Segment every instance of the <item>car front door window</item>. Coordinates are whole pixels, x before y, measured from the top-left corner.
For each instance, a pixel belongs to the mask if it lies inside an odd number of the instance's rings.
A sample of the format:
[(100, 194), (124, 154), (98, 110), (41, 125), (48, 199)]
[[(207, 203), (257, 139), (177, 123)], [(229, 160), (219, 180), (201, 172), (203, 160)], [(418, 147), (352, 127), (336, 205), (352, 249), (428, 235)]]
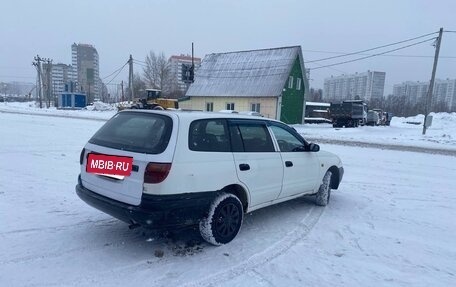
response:
[(271, 129), (276, 139), (279, 146), (280, 151), (283, 152), (291, 152), (299, 150), (299, 148), (303, 147), (303, 142), (294, 135), (288, 131), (280, 127), (276, 126), (271, 126)]

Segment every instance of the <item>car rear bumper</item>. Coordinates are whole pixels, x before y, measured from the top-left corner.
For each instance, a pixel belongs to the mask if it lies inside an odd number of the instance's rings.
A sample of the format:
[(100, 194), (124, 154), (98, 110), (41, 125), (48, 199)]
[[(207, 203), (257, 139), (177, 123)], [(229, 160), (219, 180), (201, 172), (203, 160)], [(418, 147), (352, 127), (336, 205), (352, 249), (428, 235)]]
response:
[(157, 229), (193, 225), (197, 224), (208, 212), (210, 204), (216, 196), (216, 192), (207, 192), (179, 194), (173, 195), (153, 195), (143, 194), (140, 205), (136, 206), (117, 201), (94, 192), (84, 187), (79, 179), (76, 188), (76, 192), (79, 197), (89, 205), (106, 213), (120, 220), (130, 224), (138, 224), (144, 227)]

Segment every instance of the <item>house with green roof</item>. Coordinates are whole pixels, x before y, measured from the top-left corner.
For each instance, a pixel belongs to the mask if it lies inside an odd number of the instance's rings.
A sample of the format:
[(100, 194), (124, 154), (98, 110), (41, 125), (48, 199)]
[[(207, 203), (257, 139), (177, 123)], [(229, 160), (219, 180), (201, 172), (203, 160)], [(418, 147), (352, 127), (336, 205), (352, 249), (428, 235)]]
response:
[(211, 54), (205, 56), (199, 68), (195, 74), (195, 81), (190, 85), (185, 97), (179, 101), (180, 108), (185, 109), (210, 111), (233, 110), (240, 112), (245, 111), (256, 111), (267, 117), (280, 120), (290, 124), (304, 123), (305, 100), (309, 90), (308, 83), (306, 76), (301, 46), (293, 46), (267, 49)]

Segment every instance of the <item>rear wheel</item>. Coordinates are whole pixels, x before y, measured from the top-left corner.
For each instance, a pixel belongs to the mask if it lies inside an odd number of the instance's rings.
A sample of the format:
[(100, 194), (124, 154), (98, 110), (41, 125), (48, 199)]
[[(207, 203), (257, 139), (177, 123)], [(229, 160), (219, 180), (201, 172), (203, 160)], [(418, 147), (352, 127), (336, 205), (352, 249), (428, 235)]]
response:
[(320, 206), (326, 206), (329, 202), (331, 190), (331, 179), (332, 173), (331, 171), (327, 171), (323, 178), (322, 183), (316, 195), (315, 203)]
[(223, 193), (217, 196), (210, 206), (208, 216), (201, 221), (199, 227), (200, 233), (204, 240), (214, 245), (222, 245), (228, 243), (234, 239), (238, 233), (241, 227), (243, 219), (243, 209), (242, 204), (236, 196), (232, 194)]

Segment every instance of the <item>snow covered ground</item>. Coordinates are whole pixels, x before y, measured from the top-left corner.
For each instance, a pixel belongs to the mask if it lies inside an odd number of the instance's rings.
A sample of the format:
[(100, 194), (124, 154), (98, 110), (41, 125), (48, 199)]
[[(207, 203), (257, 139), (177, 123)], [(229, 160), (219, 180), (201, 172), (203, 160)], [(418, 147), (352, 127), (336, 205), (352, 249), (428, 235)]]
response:
[[(316, 124), (294, 125), (297, 130), (306, 137), (316, 142), (334, 140), (338, 141), (362, 143), (373, 143), (387, 145), (409, 146), (456, 151), (456, 113), (439, 113), (437, 114), (432, 114), (434, 118), (432, 126), (428, 129), (426, 135), (422, 136), (422, 123), (424, 119), (423, 115), (405, 118), (395, 117), (394, 116), (390, 126), (380, 126), (374, 127), (368, 126), (356, 128), (334, 128), (329, 124)], [(106, 104), (101, 103), (97, 103), (83, 110), (59, 110), (54, 108), (44, 109), (38, 109), (36, 102), (20, 103), (14, 103), (0, 103), (0, 111), (31, 114), (49, 115), (67, 117), (106, 120), (113, 116), (116, 112), (115, 108)]]
[[(256, 211), (248, 215), (238, 237), (228, 245), (216, 247), (205, 244), (193, 230), (185, 230), (171, 236), (165, 236), (141, 229), (129, 230), (126, 225), (88, 206), (77, 197), (74, 190), (79, 169), (79, 153), (84, 144), (104, 122), (91, 120), (5, 113), (0, 113), (0, 286), (453, 286), (456, 281), (456, 198), (455, 157), (422, 153), (404, 152), (321, 144), (322, 149), (337, 153), (344, 163), (345, 175), (339, 190), (332, 194), (330, 204), (324, 208), (314, 206), (312, 197), (300, 199)], [(64, 111), (74, 114), (85, 114), (92, 118), (93, 111)], [(114, 112), (96, 112), (97, 118), (110, 117)], [(303, 132), (322, 130), (333, 129), (312, 127)], [(356, 129), (343, 129), (332, 133), (351, 131)]]
[(435, 114), (431, 113), (433, 117), (433, 125), (427, 130), (426, 135), (422, 135), (422, 124), (424, 120), (424, 115), (420, 115), (413, 117), (404, 118), (400, 117), (393, 117), (392, 121), (390, 126), (363, 126), (356, 128), (333, 128), (331, 124), (316, 124), (296, 125), (295, 128), (306, 137), (314, 139), (318, 142), (318, 140), (340, 140), (348, 142), (358, 142), (405, 146), (421, 147), (439, 149), (456, 150), (456, 113), (439, 113)]
[[(113, 116), (116, 112), (116, 109), (113, 107), (103, 103), (96, 103), (92, 106), (88, 106), (87, 109), (78, 110), (56, 109), (55, 107), (45, 108), (40, 109), (38, 103), (33, 101), (34, 102), (8, 102), (0, 103), (0, 112), (12, 112), (16, 113), (55, 116), (77, 118), (84, 118), (106, 120)], [(43, 105), (44, 108), (44, 102)]]

